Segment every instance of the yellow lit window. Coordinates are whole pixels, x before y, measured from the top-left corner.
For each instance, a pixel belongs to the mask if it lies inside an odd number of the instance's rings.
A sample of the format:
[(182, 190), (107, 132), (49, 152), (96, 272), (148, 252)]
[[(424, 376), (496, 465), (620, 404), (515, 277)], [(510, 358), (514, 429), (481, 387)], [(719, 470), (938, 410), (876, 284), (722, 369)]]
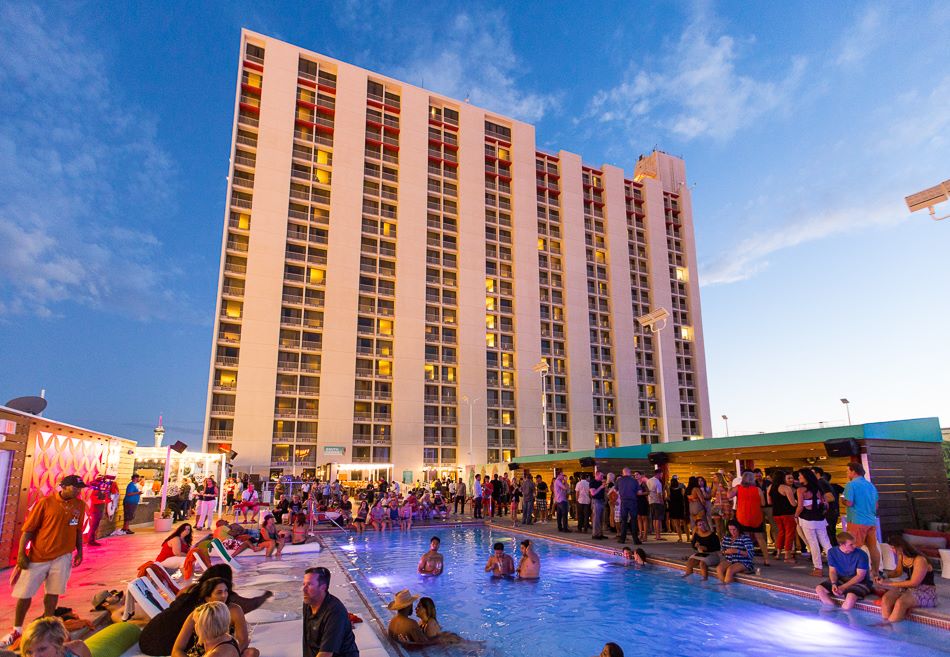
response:
[(646, 396), (649, 398), (653, 398), (655, 395), (655, 386), (651, 385), (647, 385), (646, 388)]
[[(306, 102), (314, 103), (316, 99), (315, 92), (311, 90), (303, 89), (299, 89), (298, 91), (300, 99)], [(259, 76), (257, 80), (260, 80)], [(254, 86), (260, 86), (259, 84)]]
[(250, 87), (261, 88), (262, 80), (261, 76), (256, 73), (247, 72), (247, 83)]
[(445, 380), (449, 382), (454, 382), (456, 379), (456, 372), (455, 368), (449, 367), (443, 368), (444, 376)]
[(327, 170), (317, 169), (315, 172), (315, 177), (316, 181), (325, 184), (330, 184), (330, 174)]
[(244, 230), (249, 230), (250, 224), (250, 215), (245, 213), (241, 213), (238, 217), (238, 228)]
[(233, 318), (240, 318), (242, 311), (242, 303), (235, 301), (228, 301), (226, 307), (226, 313), (228, 317)]
[(435, 375), (435, 370), (434, 366), (430, 364), (426, 364), (424, 367), (425, 373), (425, 378), (430, 381), (435, 380), (436, 376)]
[(378, 322), (378, 332), (383, 335), (392, 335), (393, 328), (393, 324), (391, 320), (381, 319)]
[(325, 165), (329, 163), (330, 155), (327, 151), (321, 150), (318, 149), (316, 154), (317, 156), (317, 163)]
[(544, 238), (538, 238), (538, 250), (543, 251), (545, 250), (546, 246)]
[(503, 353), (501, 359), (501, 363), (503, 367), (508, 368), (512, 367), (512, 355), (508, 353)]
[(276, 428), (278, 432), (282, 432), (284, 429), (285, 422), (282, 420), (278, 420), (274, 423), (276, 424)]
[(491, 315), (486, 315), (486, 327), (489, 329), (494, 329), (495, 327), (495, 316)]
[(385, 236), (390, 236), (395, 234), (395, 228), (393, 224), (388, 222), (383, 222), (381, 229), (381, 234)]
[(311, 120), (311, 113), (309, 109), (302, 107), (298, 107), (297, 112), (297, 118), (302, 120), (309, 121)]
[(486, 291), (491, 292), (493, 292), (495, 288), (495, 282), (494, 280), (490, 278), (486, 278), (485, 287), (486, 285)]
[(511, 424), (512, 417), (510, 411), (502, 411), (502, 424), (507, 426)]
[(503, 372), (501, 376), (502, 385), (506, 387), (511, 387), (512, 383), (512, 374), (509, 372)]
[(486, 300), (486, 308), (489, 310), (494, 310), (495, 308), (495, 301), (493, 297), (487, 297)]
[(554, 307), (553, 310), (553, 319), (557, 321), (558, 321), (562, 320), (563, 314), (563, 310), (559, 307)]
[(392, 376), (392, 365), (391, 361), (379, 360), (377, 363), (377, 371), (379, 375), (384, 376)]
[(456, 318), (455, 311), (450, 309), (443, 309), (443, 322), (446, 324), (455, 324)]
[(310, 268), (309, 280), (310, 284), (322, 284), (325, 279), (325, 271), (321, 269), (315, 268)]
[(684, 340), (693, 340), (693, 329), (689, 326), (680, 326), (681, 338)]
[(684, 267), (676, 267), (676, 271), (675, 273), (677, 281), (686, 282), (689, 280), (688, 273), (688, 269)]
[(612, 394), (612, 382), (610, 381), (605, 381), (603, 382), (604, 386), (604, 393), (607, 394)]
[(312, 135), (313, 133), (312, 128), (305, 126), (297, 126), (296, 129), (300, 134), (300, 138), (306, 141), (312, 140)]
[(236, 381), (236, 373), (232, 372), (221, 372), (220, 377), (220, 381), (222, 385), (229, 386), (234, 385)]
[(391, 355), (391, 347), (387, 344), (378, 345), (377, 350), (380, 355), (387, 356)]
[(510, 153), (508, 149), (500, 148), (498, 150), (498, 158), (505, 161), (510, 161)]
[(486, 334), (486, 343), (488, 347), (494, 347), (496, 342), (495, 338), (495, 334), (491, 333), (487, 333), (489, 334)]
[(600, 250), (596, 251), (596, 261), (599, 263), (605, 263), (606, 261), (606, 255), (604, 251)]

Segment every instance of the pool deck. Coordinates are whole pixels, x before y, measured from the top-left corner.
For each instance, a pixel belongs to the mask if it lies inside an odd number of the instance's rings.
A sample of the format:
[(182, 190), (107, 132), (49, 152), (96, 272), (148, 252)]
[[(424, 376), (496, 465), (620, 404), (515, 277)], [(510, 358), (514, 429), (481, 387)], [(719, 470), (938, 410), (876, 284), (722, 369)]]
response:
[[(759, 567), (763, 564), (760, 558), (756, 558), (755, 562), (762, 575), (739, 575), (736, 580), (744, 584), (783, 592), (818, 601), (813, 588), (823, 579), (811, 576), (812, 562), (799, 557), (795, 566), (771, 559), (769, 567)], [(509, 517), (500, 519), (496, 517), (485, 524), (494, 528), (513, 531), (563, 543), (615, 554), (622, 549), (614, 533), (606, 532), (607, 540), (598, 541), (592, 539), (589, 533), (576, 532), (576, 521), (570, 521), (571, 534), (559, 533), (553, 520), (528, 526), (522, 525), (513, 526)], [(676, 534), (663, 533), (664, 541), (657, 541), (651, 538), (641, 546), (647, 552), (649, 562), (679, 570), (685, 570), (685, 559), (694, 552), (688, 542), (678, 543)], [(908, 616), (911, 620), (950, 631), (950, 581), (942, 579), (937, 572), (936, 577), (940, 606), (934, 609), (915, 610)], [(870, 596), (857, 604), (856, 608), (880, 615), (876, 597)], [(632, 539), (628, 537), (626, 545), (633, 547)], [(699, 579), (698, 570), (694, 577)]]

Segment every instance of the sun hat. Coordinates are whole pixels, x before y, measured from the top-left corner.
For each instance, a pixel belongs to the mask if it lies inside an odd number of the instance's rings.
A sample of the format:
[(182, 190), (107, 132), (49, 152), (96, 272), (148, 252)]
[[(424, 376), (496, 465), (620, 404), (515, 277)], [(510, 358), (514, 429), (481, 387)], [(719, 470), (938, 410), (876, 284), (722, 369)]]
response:
[(387, 606), (388, 610), (396, 611), (411, 606), (415, 600), (416, 600), (421, 596), (413, 596), (408, 589), (403, 589), (395, 594), (394, 598)]

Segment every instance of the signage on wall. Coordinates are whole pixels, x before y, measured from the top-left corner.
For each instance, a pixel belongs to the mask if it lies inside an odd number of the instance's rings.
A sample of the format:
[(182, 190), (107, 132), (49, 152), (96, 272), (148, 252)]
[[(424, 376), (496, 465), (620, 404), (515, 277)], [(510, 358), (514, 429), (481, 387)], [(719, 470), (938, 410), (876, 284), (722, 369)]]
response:
[(346, 448), (343, 446), (324, 446), (323, 451), (324, 455), (339, 455), (341, 456), (345, 454)]

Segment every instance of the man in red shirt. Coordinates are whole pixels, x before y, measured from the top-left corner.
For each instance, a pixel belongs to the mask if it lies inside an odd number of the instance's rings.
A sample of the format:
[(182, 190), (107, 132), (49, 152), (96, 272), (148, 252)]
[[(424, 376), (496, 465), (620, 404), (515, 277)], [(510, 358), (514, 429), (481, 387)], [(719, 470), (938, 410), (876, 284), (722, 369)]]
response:
[(11, 594), (16, 600), (14, 629), (0, 640), (0, 647), (8, 647), (21, 638), (23, 625), (33, 597), (38, 591), (41, 584), (45, 585), (44, 606), (44, 616), (52, 616), (57, 606), (59, 596), (65, 593), (67, 583), (72, 567), (81, 565), (83, 558), (82, 530), (85, 517), (85, 504), (77, 497), (85, 484), (78, 475), (68, 475), (60, 481), (61, 490), (39, 500), (31, 510), (23, 527), (17, 559), (18, 574), (14, 574), (15, 582)]

